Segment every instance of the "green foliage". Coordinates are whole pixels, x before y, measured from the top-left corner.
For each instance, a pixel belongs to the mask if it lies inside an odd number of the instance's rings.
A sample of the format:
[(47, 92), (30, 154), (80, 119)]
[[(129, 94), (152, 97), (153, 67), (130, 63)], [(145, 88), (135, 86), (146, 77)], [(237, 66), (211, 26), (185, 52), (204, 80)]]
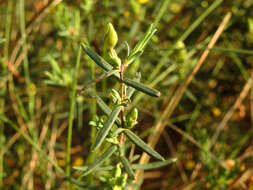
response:
[[(111, 144), (109, 148), (89, 166), (74, 168), (85, 172), (79, 177), (81, 178), (91, 173), (114, 154), (118, 161), (115, 169), (116, 171), (114, 177), (109, 180), (109, 184), (113, 190), (122, 190), (128, 183), (127, 181), (135, 179), (135, 174), (129, 160), (125, 157), (123, 148), (125, 142), (122, 138), (122, 134), (125, 134), (129, 140), (151, 156), (159, 160), (166, 161), (163, 157), (149, 146), (140, 138), (127, 128), (131, 128), (137, 124), (138, 111), (135, 107), (126, 117), (124, 114), (124, 110), (129, 104), (124, 102), (127, 96), (130, 99), (133, 93), (133, 88), (141, 91), (153, 96), (158, 96), (159, 92), (144, 85), (139, 83), (137, 79), (123, 79), (124, 72), (120, 64), (114, 69), (115, 63), (113, 59), (104, 59), (94, 52), (84, 44), (82, 44), (83, 49), (97, 65), (106, 70), (120, 69), (120, 73), (113, 74), (118, 78), (120, 78), (121, 86), (121, 94), (113, 88), (110, 93), (114, 107), (112, 110), (108, 107), (98, 95), (93, 95), (97, 100), (98, 104), (108, 117), (105, 122), (103, 118), (96, 118), (96, 121), (90, 121), (90, 125), (95, 127), (99, 130), (92, 150), (97, 150), (105, 141), (110, 144)], [(104, 56), (106, 56), (105, 51), (112, 51), (117, 42), (117, 35), (111, 23), (109, 25), (105, 36), (104, 45)], [(129, 54), (131, 56), (139, 52), (142, 52), (147, 43), (155, 31), (151, 26), (146, 34)], [(117, 130), (113, 129), (114, 124), (116, 124), (116, 120), (119, 127)], [(123, 84), (129, 84), (127, 94), (125, 94), (126, 88)], [(127, 68), (129, 63), (127, 62), (122, 66)], [(124, 170), (125, 175), (121, 171), (121, 163)], [(121, 111), (121, 121), (118, 117)], [(172, 162), (165, 162), (164, 166)], [(161, 168), (161, 164), (154, 164)]]

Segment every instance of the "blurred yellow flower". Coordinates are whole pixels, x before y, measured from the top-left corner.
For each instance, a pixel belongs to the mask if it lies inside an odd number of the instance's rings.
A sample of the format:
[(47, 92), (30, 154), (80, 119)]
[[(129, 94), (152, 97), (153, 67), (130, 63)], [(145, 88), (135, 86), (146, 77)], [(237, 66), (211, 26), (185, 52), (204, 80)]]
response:
[(212, 110), (213, 115), (216, 117), (220, 116), (221, 114), (221, 110), (218, 108), (214, 107)]
[(124, 11), (123, 15), (125, 16), (123, 17), (127, 17), (131, 14), (130, 13), (129, 11)]
[(194, 168), (195, 164), (196, 163), (192, 160), (189, 160), (187, 161), (185, 166), (187, 170), (192, 170)]
[(65, 160), (60, 159), (58, 160), (57, 161), (59, 166), (64, 167), (66, 164)]
[(81, 157), (77, 157), (74, 161), (73, 165), (76, 166), (82, 166), (84, 162), (83, 158)]
[(141, 4), (145, 4), (149, 1), (147, 0), (138, 0), (138, 3)]

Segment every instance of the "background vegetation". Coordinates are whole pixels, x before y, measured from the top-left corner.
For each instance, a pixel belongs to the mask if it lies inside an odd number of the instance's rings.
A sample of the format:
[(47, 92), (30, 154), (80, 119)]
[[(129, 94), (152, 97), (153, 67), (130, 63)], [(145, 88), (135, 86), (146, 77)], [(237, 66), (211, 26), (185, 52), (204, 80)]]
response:
[[(158, 170), (147, 171), (142, 175), (138, 173), (139, 179), (145, 178), (140, 189), (195, 189), (253, 189), (253, 169), (252, 163), (253, 147), (252, 143), (253, 127), (253, 93), (251, 89), (253, 74), (252, 66), (253, 62), (253, 0), (196, 0), (192, 1), (180, 0), (119, 0), (115, 1), (103, 0), (42, 0), (38, 1), (26, 0), (0, 0), (0, 56), (1, 61), (0, 84), (0, 189), (66, 189), (63, 171), (68, 166), (81, 166), (92, 162), (96, 156), (90, 150), (97, 131), (87, 123), (101, 113), (94, 99), (85, 95), (75, 98), (75, 109), (71, 108), (71, 93), (80, 39), (86, 41), (98, 54), (102, 55), (106, 22), (112, 22), (118, 34), (119, 41), (116, 49), (120, 57), (126, 53), (123, 42), (127, 41), (132, 49), (152, 22), (158, 30), (147, 46), (143, 55), (130, 66), (127, 75), (132, 76), (139, 70), (142, 74), (142, 82), (159, 90), (162, 94), (160, 98), (155, 99), (138, 92), (133, 96), (132, 105), (139, 109), (139, 122), (134, 131), (166, 158), (177, 157), (178, 162)], [(101, 70), (82, 52), (78, 77), (77, 90), (81, 89), (89, 80), (101, 74)], [(108, 88), (119, 88), (112, 79), (107, 79), (90, 88), (109, 103)], [(134, 151), (141, 156), (141, 160), (136, 162), (147, 163), (147, 159), (138, 148)], [(67, 136), (72, 135), (72, 145), (71, 152), (67, 151)], [(86, 179), (96, 184), (98, 176), (94, 175)], [(71, 168), (71, 175), (75, 178), (80, 174)], [(52, 163), (45, 159), (45, 154), (52, 159)], [(73, 131), (69, 131), (69, 125), (73, 125)], [(70, 165), (66, 162), (71, 154)]]

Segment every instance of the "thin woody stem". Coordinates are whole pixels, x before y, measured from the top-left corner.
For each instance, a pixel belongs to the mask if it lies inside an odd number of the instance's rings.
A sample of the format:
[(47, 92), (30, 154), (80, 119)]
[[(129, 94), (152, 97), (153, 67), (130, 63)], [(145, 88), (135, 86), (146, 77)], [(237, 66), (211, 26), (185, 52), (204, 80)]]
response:
[[(122, 64), (120, 68), (120, 72), (121, 86), (121, 100), (123, 103), (125, 95), (124, 84), (122, 81), (123, 81), (124, 75), (125, 64)], [(122, 107), (121, 114), (121, 122), (123, 128), (124, 126), (124, 107)], [(120, 138), (120, 146), (122, 146), (124, 142), (124, 133), (121, 133)]]

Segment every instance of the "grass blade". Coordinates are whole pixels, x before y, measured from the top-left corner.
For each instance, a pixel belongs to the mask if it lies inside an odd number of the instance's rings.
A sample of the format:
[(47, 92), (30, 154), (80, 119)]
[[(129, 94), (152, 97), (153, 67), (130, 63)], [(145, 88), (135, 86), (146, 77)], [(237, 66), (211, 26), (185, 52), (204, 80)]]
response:
[(134, 179), (135, 175), (134, 177), (134, 172), (129, 162), (125, 156), (121, 155), (120, 158), (121, 161), (127, 173), (131, 179)]
[(25, 133), (16, 125), (9, 119), (5, 116), (4, 115), (0, 115), (0, 121), (6, 122), (7, 123), (19, 134), (30, 144), (31, 144), (34, 149), (38, 151), (41, 155), (42, 156), (47, 160), (54, 166), (57, 171), (63, 175), (65, 175), (65, 174), (64, 170), (60, 167), (58, 165), (55, 161), (48, 156), (46, 152), (44, 152), (36, 142), (29, 136)]
[(158, 153), (154, 150), (141, 139), (131, 131), (127, 129), (125, 130), (124, 131), (125, 135), (135, 144), (139, 147), (145, 152), (151, 156), (159, 160), (160, 160), (164, 161), (165, 159)]
[(159, 168), (167, 165), (177, 161), (177, 158), (171, 158), (173, 159), (169, 159), (164, 161), (154, 162), (146, 164), (133, 164), (132, 167), (133, 169), (138, 170), (147, 170)]
[(117, 106), (111, 113), (108, 118), (102, 129), (100, 131), (96, 139), (94, 146), (94, 150), (96, 150), (102, 143), (105, 139), (110, 130), (113, 125), (115, 121), (118, 117), (118, 115), (120, 112), (123, 106)]
[(99, 166), (107, 159), (117, 150), (117, 146), (115, 145), (113, 145), (109, 147), (100, 157), (87, 168), (86, 172), (85, 172), (80, 176), (82, 177), (87, 175), (93, 171)]
[[(66, 159), (66, 173), (69, 178), (71, 174), (71, 169), (70, 165), (71, 161), (71, 151), (72, 139), (72, 135), (74, 116), (75, 110), (76, 92), (76, 88), (78, 79), (78, 75), (80, 67), (81, 55), (81, 46), (79, 45), (76, 62), (75, 70), (71, 86), (70, 97), (70, 103), (69, 118), (68, 125), (67, 140)], [(67, 189), (71, 190), (71, 186), (70, 188), (69, 184)]]
[[(114, 166), (105, 166), (103, 167), (97, 167), (92, 171), (99, 171), (112, 170), (116, 167)], [(74, 167), (73, 168), (73, 169), (81, 171), (86, 171), (88, 168), (88, 166), (76, 166)]]

